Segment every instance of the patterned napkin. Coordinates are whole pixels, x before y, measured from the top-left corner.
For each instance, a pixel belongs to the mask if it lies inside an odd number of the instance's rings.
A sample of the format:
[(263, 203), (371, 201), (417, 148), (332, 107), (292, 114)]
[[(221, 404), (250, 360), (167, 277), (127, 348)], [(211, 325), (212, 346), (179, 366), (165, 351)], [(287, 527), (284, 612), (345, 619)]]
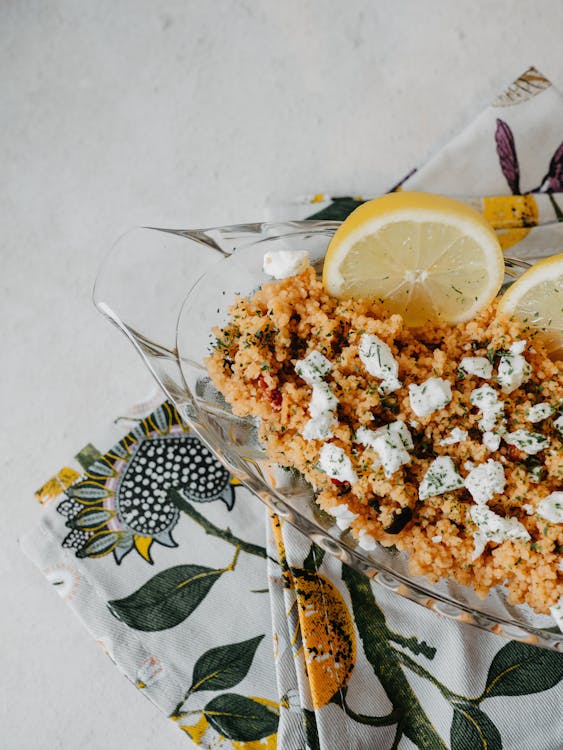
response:
[[(204, 748), (357, 749), (560, 750), (563, 746), (563, 655), (502, 639), (439, 616), (375, 584), (328, 555), (275, 516), (264, 521), (264, 507), (233, 479), (180, 420), (172, 404), (141, 405), (82, 451), (36, 493), (44, 508), (40, 525), (22, 540), (25, 550), (69, 604), (118, 668), (199, 746)], [(563, 98), (537, 70), (530, 69), (431, 161), (402, 181), (402, 189), (422, 189), (468, 196), (497, 227), (504, 248), (521, 257), (536, 259), (563, 245), (563, 168)], [(282, 218), (343, 218), (362, 198), (316, 196), (276, 207)]]

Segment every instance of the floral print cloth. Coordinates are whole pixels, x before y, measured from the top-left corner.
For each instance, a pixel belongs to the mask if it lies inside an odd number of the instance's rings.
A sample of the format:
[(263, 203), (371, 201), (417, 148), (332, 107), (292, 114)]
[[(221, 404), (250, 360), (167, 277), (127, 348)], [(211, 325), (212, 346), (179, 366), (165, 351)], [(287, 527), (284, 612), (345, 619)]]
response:
[[(330, 556), (281, 519), (267, 516), (260, 502), (238, 484), (180, 420), (174, 406), (166, 402), (131, 416), (128, 427), (87, 447), (36, 493), (45, 510), (40, 525), (23, 540), (24, 548), (121, 671), (200, 748), (350, 749), (557, 750), (563, 748), (563, 654), (509, 641), (436, 615), (380, 586)], [(531, 68), (422, 169), (414, 171), (394, 189), (421, 189), (460, 195), (480, 209), (497, 229), (504, 249), (528, 260), (544, 256), (563, 245), (563, 99), (543, 75)], [(318, 195), (276, 208), (282, 218), (344, 218), (363, 198)]]

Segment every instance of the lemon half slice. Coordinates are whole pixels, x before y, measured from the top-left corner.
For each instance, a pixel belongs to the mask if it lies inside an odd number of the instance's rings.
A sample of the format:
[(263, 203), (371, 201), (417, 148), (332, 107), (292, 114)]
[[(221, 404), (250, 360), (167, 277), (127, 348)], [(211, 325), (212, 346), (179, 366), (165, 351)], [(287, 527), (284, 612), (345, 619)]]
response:
[(499, 312), (508, 316), (514, 316), (525, 325), (529, 325), (538, 330), (538, 336), (551, 358), (563, 360), (563, 253), (542, 260), (526, 271), (507, 291), (502, 298), (499, 307)]
[(400, 313), (409, 326), (419, 326), (431, 322), (457, 323), (470, 319), (496, 296), (502, 284), (504, 273), (503, 254), (496, 234), (481, 214), (461, 202), (441, 196), (416, 192), (399, 192), (386, 195), (361, 205), (344, 221), (335, 234), (326, 253), (322, 282), (329, 293), (339, 298), (376, 297), (390, 313)]

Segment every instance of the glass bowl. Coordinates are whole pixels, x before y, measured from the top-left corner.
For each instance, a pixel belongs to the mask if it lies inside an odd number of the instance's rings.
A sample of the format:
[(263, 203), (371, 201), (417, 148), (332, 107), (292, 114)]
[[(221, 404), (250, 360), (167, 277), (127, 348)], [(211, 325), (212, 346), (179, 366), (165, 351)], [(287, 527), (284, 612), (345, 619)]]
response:
[[(325, 550), (392, 591), (452, 619), (459, 620), (506, 637), (563, 651), (563, 636), (549, 616), (539, 615), (526, 605), (511, 605), (503, 588), (498, 586), (483, 600), (471, 589), (449, 579), (435, 583), (409, 573), (406, 554), (381, 546), (370, 552), (361, 549), (348, 531), (340, 532), (333, 519), (316, 505), (312, 488), (303, 480), (270, 464), (257, 438), (257, 424), (253, 419), (234, 417), (228, 405), (212, 385), (203, 362), (213, 340), (212, 327), (227, 323), (228, 311), (237, 293), (247, 296), (268, 279), (261, 269), (265, 251), (282, 249), (307, 250), (313, 264), (320, 268), (329, 242), (340, 223), (329, 221), (301, 221), (282, 223), (260, 223), (200, 230), (177, 230), (143, 227), (126, 232), (115, 244), (99, 272), (94, 291), (94, 301), (99, 310), (125, 334), (183, 418), (232, 473), (275, 513), (287, 520)], [(514, 256), (506, 259), (506, 284), (530, 264)]]

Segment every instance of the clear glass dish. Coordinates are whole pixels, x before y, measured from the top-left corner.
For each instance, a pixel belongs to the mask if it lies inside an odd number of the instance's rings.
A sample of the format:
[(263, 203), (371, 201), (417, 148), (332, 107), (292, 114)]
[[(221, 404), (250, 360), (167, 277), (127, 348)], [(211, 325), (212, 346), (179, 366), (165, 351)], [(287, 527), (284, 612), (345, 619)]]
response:
[[(212, 340), (211, 329), (227, 322), (227, 311), (237, 293), (248, 295), (268, 278), (262, 272), (263, 255), (268, 249), (306, 249), (313, 263), (320, 267), (329, 242), (340, 223), (328, 221), (300, 221), (296, 222), (250, 224), (202, 230), (176, 230), (143, 227), (129, 231), (116, 242), (98, 274), (94, 292), (95, 305), (127, 336), (168, 397), (173, 401), (182, 416), (227, 468), (270, 508), (330, 553), (370, 577), (378, 584), (443, 615), (513, 639), (563, 651), (563, 636), (549, 616), (535, 614), (527, 605), (509, 605), (505, 591), (500, 586), (482, 600), (471, 589), (449, 580), (433, 583), (409, 573), (406, 554), (380, 546), (372, 552), (362, 550), (348, 532), (339, 531), (333, 520), (316, 506), (311, 486), (270, 465), (258, 441), (255, 421), (236, 417), (211, 384), (203, 363)], [(516, 257), (506, 259), (507, 283), (530, 264)]]

